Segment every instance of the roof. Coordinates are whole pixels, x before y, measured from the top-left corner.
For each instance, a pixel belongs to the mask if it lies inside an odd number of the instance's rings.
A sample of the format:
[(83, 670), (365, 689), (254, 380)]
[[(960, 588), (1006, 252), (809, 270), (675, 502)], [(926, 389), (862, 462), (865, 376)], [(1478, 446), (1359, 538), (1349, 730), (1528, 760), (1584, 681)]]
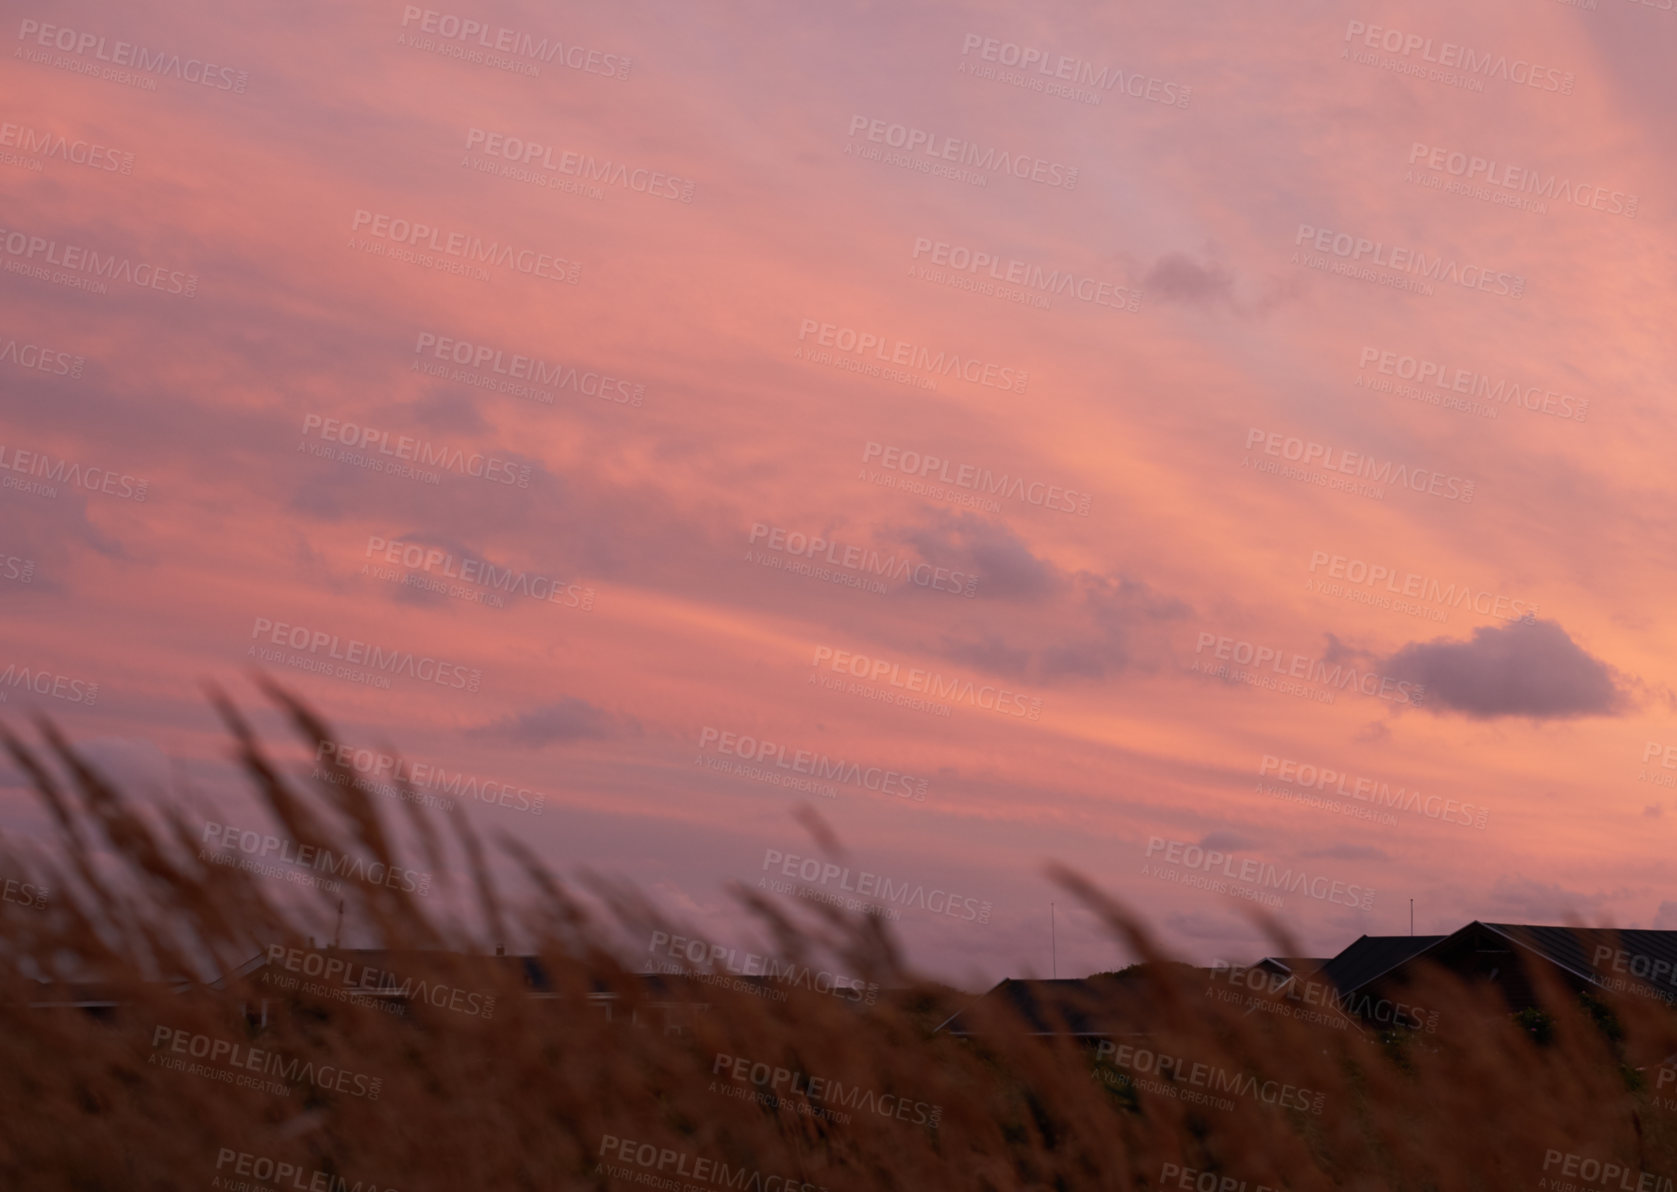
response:
[(1536, 954), (1577, 977), (1597, 985), (1624, 982), (1629, 985), (1651, 986), (1669, 1000), (1677, 995), (1677, 931), (1479, 923), (1483, 927)]
[(1372, 936), (1364, 935), (1320, 965), (1320, 975), (1343, 993), (1349, 994), (1392, 970), (1399, 965), (1449, 937), (1439, 935), (1417, 936)]
[[(447, 957), (450, 963), (510, 968), (535, 989), (547, 989), (548, 980), (537, 956), (479, 955), (442, 950), (322, 947), (286, 949), (288, 960), (293, 951), (298, 959), (279, 966), (306, 976), (320, 976), (315, 969), (334, 959), (350, 966), (357, 979), (345, 983), (366, 986), (369, 993), (399, 984), (404, 968), (422, 967), (432, 957)], [(250, 977), (276, 962), (267, 950), (259, 953), (233, 971), (237, 976)], [(223, 977), (212, 984), (218, 988), (225, 985), (227, 978)]]
[[(1121, 973), (1104, 973), (1081, 979), (1004, 979), (962, 1011), (951, 1016), (936, 1029), (954, 1035), (971, 1035), (985, 1023), (973, 1010), (980, 1002), (987, 1003), (986, 1010), (1008, 1014), (1031, 1034), (1052, 1034), (1100, 1038), (1144, 1033), (1140, 1026), (1145, 1020), (1146, 966), (1135, 965)], [(1177, 967), (1189, 973), (1198, 971), (1183, 965)]]
[(1472, 922), (1446, 937), (1362, 937), (1324, 967), (1323, 973), (1346, 997), (1394, 979), (1401, 982), (1412, 962), (1431, 962), (1468, 981), (1487, 981), (1497, 985), (1514, 1009), (1542, 1006), (1541, 996), (1528, 971), (1531, 960), (1541, 960), (1577, 990), (1592, 987), (1656, 997), (1677, 1006), (1677, 931)]
[[(1080, 979), (1004, 979), (978, 999), (1012, 1011), (1026, 1026), (1029, 1033), (1088, 1035), (1097, 1033), (1089, 1007), (1101, 984), (1116, 977)], [(972, 1035), (980, 1023), (970, 1007), (951, 1016), (937, 1030), (957, 1035)]]
[[(212, 988), (225, 989), (233, 976), (261, 982), (261, 971), (273, 965), (302, 977), (320, 979), (327, 961), (342, 961), (345, 967), (334, 972), (335, 983), (359, 996), (398, 998), (409, 996), (417, 977), (433, 971), (432, 959), (444, 956), (455, 971), (506, 972), (536, 997), (556, 997), (553, 979), (537, 955), (473, 954), (441, 950), (321, 947), (296, 949), (296, 959), (287, 956), (284, 962), (273, 959), (267, 951), (259, 953), (229, 974), (211, 983)], [(591, 978), (590, 999), (614, 999), (622, 996), (631, 987), (651, 1001), (693, 1002), (706, 1000), (703, 973), (627, 973), (615, 984), (597, 975)], [(753, 983), (768, 983), (766, 978), (740, 978)]]

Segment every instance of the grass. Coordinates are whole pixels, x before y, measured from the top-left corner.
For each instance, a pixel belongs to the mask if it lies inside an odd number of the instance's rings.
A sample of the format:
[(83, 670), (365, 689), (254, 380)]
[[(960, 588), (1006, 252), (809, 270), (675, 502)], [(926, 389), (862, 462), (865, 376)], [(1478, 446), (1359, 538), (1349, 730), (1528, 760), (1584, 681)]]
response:
[[(276, 834), (304, 846), (435, 876), (431, 895), (357, 879), (331, 894), (205, 859), (195, 816), (116, 790), (47, 722), (30, 743), (7, 731), (6, 747), (47, 808), (58, 838), (44, 859), (5, 848), (5, 874), (46, 888), (45, 906), (14, 897), (0, 903), (0, 1188), (38, 1190), (306, 1189), (321, 1192), (686, 1188), (794, 1192), (816, 1189), (1141, 1189), (1661, 1189), (1677, 1174), (1677, 1083), (1662, 1084), (1660, 1061), (1677, 1052), (1673, 1014), (1651, 999), (1545, 990), (1542, 1011), (1513, 1016), (1492, 992), (1431, 972), (1408, 995), (1435, 1014), (1434, 1029), (1377, 1031), (1311, 1020), (1281, 994), (1238, 989), (1173, 960), (1139, 920), (1074, 873), (1055, 874), (1133, 956), (1124, 1015), (1140, 1034), (1101, 1041), (1029, 1034), (1010, 1014), (917, 974), (881, 920), (735, 890), (786, 972), (843, 975), (836, 993), (821, 980), (706, 979), (703, 964), (657, 988), (626, 967), (622, 942), (686, 933), (621, 882), (561, 880), (514, 841), (487, 847), (461, 813), (447, 822), (374, 794), (348, 769), (305, 784), (285, 777), (236, 707), (217, 695), (235, 750)], [(385, 949), (375, 965), (324, 973), (341, 901), (358, 943)], [(334, 736), (316, 715), (276, 687), (267, 689), (309, 748)], [(533, 997), (520, 967), (492, 957), (495, 942), (539, 957), (546, 996)], [(966, 1040), (933, 1029), (961, 1009), (981, 1028)], [(79, 993), (109, 1004), (98, 1012), (49, 1004)], [(240, 966), (273, 948), (276, 963), (241, 977)], [(1279, 955), (1299, 954), (1280, 925), (1269, 925)], [(699, 995), (706, 1009), (666, 1011)]]

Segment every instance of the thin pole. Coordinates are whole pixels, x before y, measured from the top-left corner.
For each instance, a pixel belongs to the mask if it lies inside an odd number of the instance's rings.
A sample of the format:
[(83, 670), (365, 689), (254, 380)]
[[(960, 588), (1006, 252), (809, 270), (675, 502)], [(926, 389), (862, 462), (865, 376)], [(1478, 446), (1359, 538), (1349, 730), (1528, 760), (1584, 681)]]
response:
[(1057, 979), (1057, 936), (1055, 924), (1055, 917), (1054, 904), (1051, 900), (1051, 944), (1052, 972), (1055, 979)]
[(1410, 935), (1414, 936), (1414, 902), (1413, 898), (1409, 898), (1410, 912)]

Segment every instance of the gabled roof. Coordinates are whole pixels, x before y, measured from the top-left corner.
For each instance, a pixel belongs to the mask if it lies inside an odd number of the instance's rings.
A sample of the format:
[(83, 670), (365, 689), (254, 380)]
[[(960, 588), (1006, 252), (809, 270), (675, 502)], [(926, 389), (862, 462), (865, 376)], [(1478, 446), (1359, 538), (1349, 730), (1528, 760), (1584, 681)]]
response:
[(1482, 927), (1539, 956), (1581, 979), (1596, 984), (1620, 980), (1649, 985), (1670, 995), (1677, 994), (1677, 931), (1478, 923), (1468, 925)]
[(1362, 937), (1329, 963), (1323, 971), (1346, 996), (1365, 991), (1375, 983), (1396, 977), (1414, 961), (1432, 962), (1469, 981), (1490, 981), (1500, 986), (1514, 1008), (1540, 1005), (1529, 975), (1521, 972), (1533, 959), (1543, 961), (1577, 989), (1589, 986), (1654, 995), (1670, 1004), (1677, 1004), (1677, 932), (1669, 931), (1472, 922), (1446, 937)]
[[(1121, 973), (1104, 973), (1081, 979), (1004, 979), (970, 1005), (937, 1027), (937, 1031), (957, 1035), (972, 1035), (979, 1025), (971, 1009), (981, 1001), (1010, 1014), (1030, 1034), (1104, 1038), (1145, 1033), (1146, 987), (1147, 974), (1139, 964)], [(1198, 972), (1186, 965), (1178, 967), (1188, 972)]]
[(1353, 992), (1448, 937), (1439, 935), (1417, 936), (1375, 936), (1363, 935), (1336, 955), (1321, 964), (1319, 975), (1345, 994)]

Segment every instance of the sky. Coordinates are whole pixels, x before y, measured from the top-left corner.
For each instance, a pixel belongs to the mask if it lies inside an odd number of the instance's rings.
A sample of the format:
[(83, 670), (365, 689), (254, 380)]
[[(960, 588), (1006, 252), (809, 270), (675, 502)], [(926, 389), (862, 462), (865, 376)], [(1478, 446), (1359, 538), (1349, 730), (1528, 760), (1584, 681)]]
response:
[[(1676, 640), (1663, 615), (1674, 571), (1672, 362), (1677, 14), (1633, 0), (1290, 5), (1285, 13), (1218, 0), (1098, 5), (671, 4), (214, 4), (6, 4), (0, 142), (0, 714), (15, 729), (39, 711), (147, 800), (188, 800), (206, 823), (272, 831), (241, 788), (205, 685), (228, 689), (304, 778), (311, 765), (251, 682), (261, 670), (318, 708), (368, 764), (399, 755), (431, 795), (453, 791), (484, 835), (512, 837), (560, 873), (621, 877), (696, 931), (748, 947), (757, 937), (727, 886), (879, 903), (921, 967), (958, 983), (1114, 969), (1128, 957), (1047, 873), (1056, 861), (1090, 878), (1191, 960), (1251, 959), (1273, 950), (1248, 913), (1263, 908), (1321, 957), (1372, 933), (1435, 933), (1478, 920), (1677, 928), (1669, 859), (1677, 818)], [(0, 826), (11, 841), (53, 836), (19, 772), (0, 767)]]

